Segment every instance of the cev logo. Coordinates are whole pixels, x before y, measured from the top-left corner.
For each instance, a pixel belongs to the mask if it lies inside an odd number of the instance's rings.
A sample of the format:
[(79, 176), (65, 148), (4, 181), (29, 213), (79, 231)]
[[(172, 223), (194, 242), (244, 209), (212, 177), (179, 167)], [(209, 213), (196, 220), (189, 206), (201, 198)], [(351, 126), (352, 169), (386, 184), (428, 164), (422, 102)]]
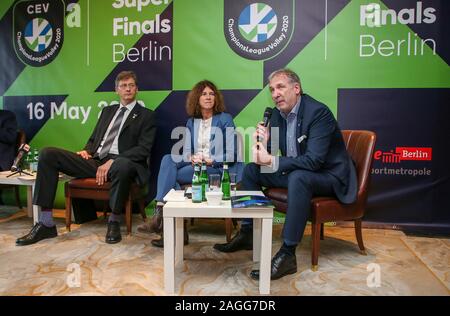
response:
[(43, 13), (41, 12), (47, 13), (49, 8), (49, 3), (45, 3), (47, 4), (41, 4), (29, 5), (27, 8), (27, 13), (30, 14), (38, 14)]

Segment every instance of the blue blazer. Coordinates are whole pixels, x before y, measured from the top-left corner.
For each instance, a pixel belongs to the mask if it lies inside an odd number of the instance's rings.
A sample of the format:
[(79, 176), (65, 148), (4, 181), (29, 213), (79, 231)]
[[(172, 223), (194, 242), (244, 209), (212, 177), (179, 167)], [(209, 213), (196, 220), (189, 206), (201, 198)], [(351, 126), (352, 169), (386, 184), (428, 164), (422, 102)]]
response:
[[(352, 203), (356, 200), (357, 192), (357, 179), (355, 167), (350, 157), (347, 152), (340, 129), (337, 122), (332, 113), (327, 106), (319, 102), (306, 94), (302, 94), (299, 108), (297, 114), (296, 143), (298, 157), (286, 157), (286, 130), (287, 126), (286, 122), (282, 117), (279, 110), (274, 108), (270, 122), (270, 126), (275, 127), (279, 127), (280, 150), (283, 156), (279, 158), (279, 171), (287, 173), (293, 170), (300, 169), (319, 172), (326, 172), (336, 177), (339, 181), (339, 185), (335, 185), (334, 190), (337, 197), (343, 203)], [(270, 141), (267, 146), (270, 148)]]
[[(213, 161), (213, 167), (221, 169), (224, 161), (229, 163), (229, 173), (237, 173), (237, 181), (241, 181), (244, 166), (244, 162), (237, 162), (237, 142), (235, 132), (235, 127), (232, 116), (228, 113), (222, 112), (212, 116), (210, 143), (210, 155)], [(200, 121), (190, 117), (185, 125), (189, 133), (186, 134), (183, 153), (184, 161), (188, 161), (190, 155), (195, 154), (198, 150), (198, 139), (199, 125)]]
[(17, 132), (18, 126), (15, 114), (13, 112), (6, 110), (0, 110), (0, 170), (3, 171), (10, 169), (16, 154), (16, 144)]

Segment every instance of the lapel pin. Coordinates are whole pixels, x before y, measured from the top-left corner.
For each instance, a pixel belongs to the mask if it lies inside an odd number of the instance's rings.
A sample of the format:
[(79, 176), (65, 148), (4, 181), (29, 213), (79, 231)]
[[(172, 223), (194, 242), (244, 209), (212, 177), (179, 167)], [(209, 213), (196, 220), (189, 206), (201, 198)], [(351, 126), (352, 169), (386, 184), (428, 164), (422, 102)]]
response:
[(304, 140), (308, 138), (307, 137), (306, 135), (303, 135), (297, 139), (298, 143), (300, 143)]
[(132, 119), (134, 119), (138, 116), (135, 112), (135, 114), (133, 114)]

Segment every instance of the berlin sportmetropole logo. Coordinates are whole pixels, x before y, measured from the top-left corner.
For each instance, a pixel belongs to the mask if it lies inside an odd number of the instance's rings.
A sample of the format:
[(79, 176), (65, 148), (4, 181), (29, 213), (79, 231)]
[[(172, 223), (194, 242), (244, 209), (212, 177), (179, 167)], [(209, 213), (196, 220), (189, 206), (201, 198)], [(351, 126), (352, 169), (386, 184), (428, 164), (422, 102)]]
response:
[(236, 53), (245, 58), (255, 60), (263, 60), (271, 58), (283, 50), (289, 42), (293, 29), (293, 14), (294, 2), (291, 0), (276, 0), (250, 3), (248, 0), (228, 0), (224, 2), (224, 33), (228, 44)]
[(62, 47), (63, 41), (64, 11), (64, 3), (60, 0), (45, 1), (39, 0), (19, 1), (14, 7), (13, 35), (14, 47), (17, 55), (21, 61), (28, 65), (36, 67), (47, 65), (55, 59)]

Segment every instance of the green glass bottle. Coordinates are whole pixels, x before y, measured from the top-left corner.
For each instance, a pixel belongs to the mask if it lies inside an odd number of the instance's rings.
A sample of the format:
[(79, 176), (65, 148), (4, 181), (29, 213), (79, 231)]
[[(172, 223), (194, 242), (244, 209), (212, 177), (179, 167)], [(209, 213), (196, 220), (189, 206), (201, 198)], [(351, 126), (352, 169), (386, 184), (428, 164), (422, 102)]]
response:
[(206, 201), (206, 193), (208, 185), (208, 181), (207, 168), (205, 161), (203, 161), (202, 164), (200, 177), (202, 185), (202, 201)]
[(223, 200), (230, 200), (231, 196), (230, 176), (229, 174), (228, 167), (227, 163), (224, 163), (223, 166), (223, 172), (222, 177), (221, 184), (223, 195)]
[(194, 172), (192, 180), (192, 202), (195, 203), (201, 203), (202, 201), (202, 184), (200, 176), (200, 167), (197, 163), (194, 166)]
[(31, 166), (33, 166), (29, 169), (33, 172), (37, 172), (38, 167), (39, 151), (36, 147), (33, 151)]

